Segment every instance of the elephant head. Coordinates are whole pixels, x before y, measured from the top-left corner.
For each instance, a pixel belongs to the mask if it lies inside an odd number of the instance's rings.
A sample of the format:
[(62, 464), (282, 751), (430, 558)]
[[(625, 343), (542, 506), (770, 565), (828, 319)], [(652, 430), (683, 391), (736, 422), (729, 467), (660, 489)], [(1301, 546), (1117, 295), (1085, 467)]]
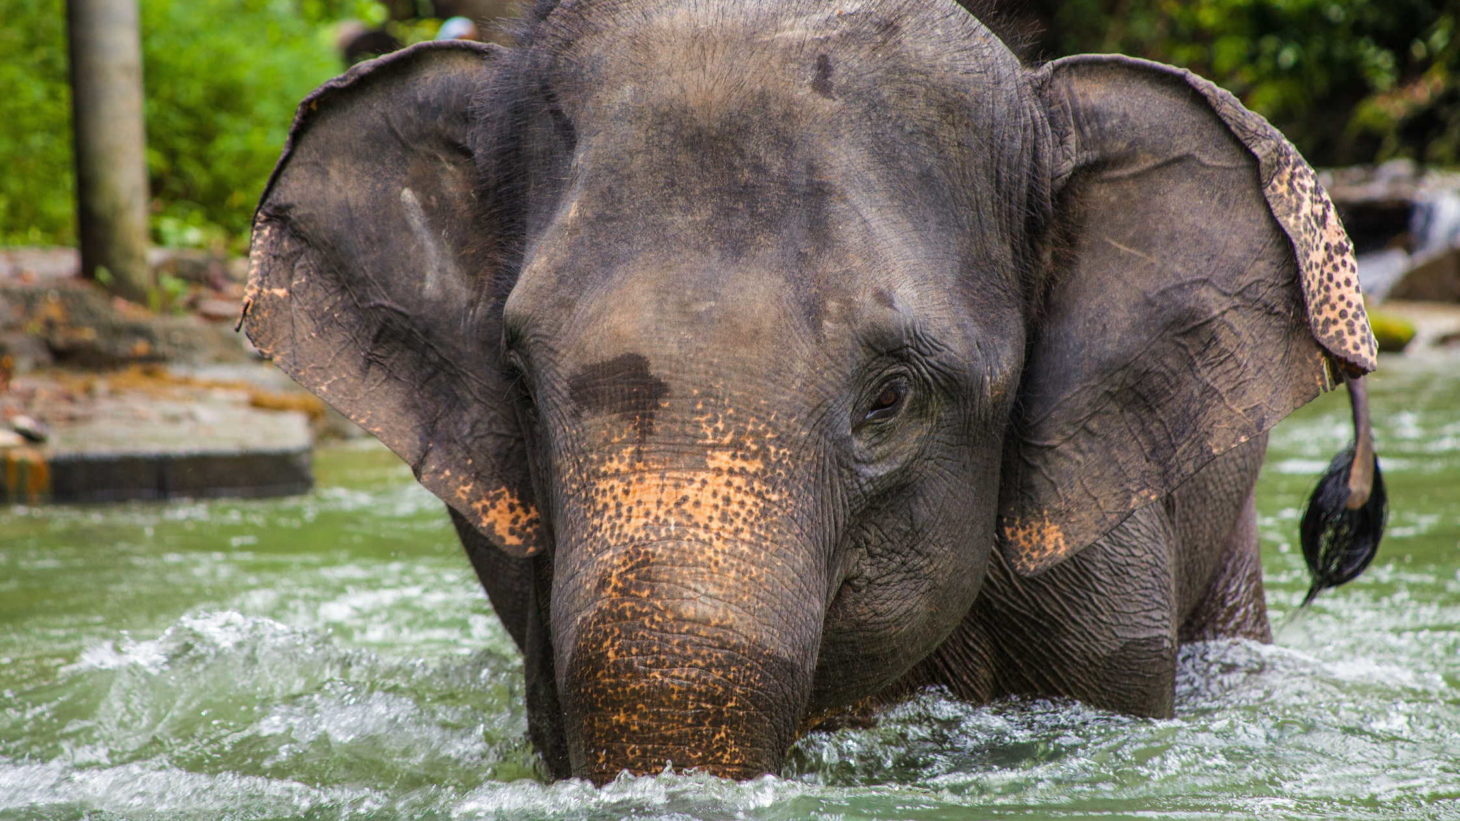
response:
[(954, 2), (611, 1), (543, 3), (517, 49), (435, 42), (359, 66), (306, 98), (256, 217), (245, 325), (260, 350), (407, 460), (473, 539), (502, 553), (485, 567), (533, 567), (505, 618), (521, 644), (536, 646), (559, 717), (562, 769), (598, 780), (675, 765), (739, 778), (775, 770), (806, 717), (878, 693), (940, 644), (970, 608), (992, 561), (1032, 574), (1076, 552), (1228, 450), (1256, 436), (1342, 377), (1369, 371), (1375, 362), (1346, 240), (1313, 173), (1281, 135), (1223, 91), (1181, 70), (1121, 57), (1074, 57), (1031, 69)]

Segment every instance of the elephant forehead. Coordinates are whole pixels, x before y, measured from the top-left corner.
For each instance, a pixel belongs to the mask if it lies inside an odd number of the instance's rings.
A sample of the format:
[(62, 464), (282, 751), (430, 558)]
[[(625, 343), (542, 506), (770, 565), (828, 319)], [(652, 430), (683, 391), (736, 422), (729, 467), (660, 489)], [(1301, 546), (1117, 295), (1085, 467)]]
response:
[[(538, 47), (542, 85), (551, 89), (560, 124), (570, 124), (579, 148), (614, 133), (630, 132), (639, 138), (630, 157), (650, 147), (677, 144), (686, 158), (705, 163), (729, 153), (712, 138), (716, 130), (753, 136), (754, 143), (783, 154), (787, 144), (815, 143), (822, 151), (854, 142), (875, 146), (885, 160), (916, 174), (943, 152), (979, 150), (997, 145), (990, 137), (1024, 106), (1027, 95), (1018, 61), (982, 24), (951, 0), (902, 0), (842, 3), (729, 0), (716, 3), (648, 2), (567, 5), (548, 19)], [(686, 143), (677, 139), (696, 126), (710, 129)], [(609, 136), (610, 151), (625, 146)], [(986, 132), (981, 140), (966, 139), (974, 131)]]
[(516, 347), (526, 357), (541, 385), (550, 384), (575, 417), (606, 415), (637, 418), (640, 437), (653, 435), (662, 404), (684, 397), (737, 392), (746, 400), (802, 393), (853, 368), (862, 316), (891, 324), (897, 320), (897, 307), (876, 282), (840, 283), (835, 289), (822, 286), (821, 271), (700, 257), (693, 249), (681, 249), (681, 259), (670, 261), (674, 247), (649, 250), (617, 267), (594, 265), (604, 256), (589, 250), (532, 262), (508, 301), (507, 322), (514, 330)]
[(574, 137), (550, 208), (545, 206), (505, 309), (509, 325), (516, 316), (541, 326), (545, 338), (581, 337), (583, 354), (605, 358), (643, 350), (604, 336), (645, 332), (659, 347), (710, 339), (745, 350), (790, 333), (833, 334), (893, 302), (934, 314), (972, 271), (1017, 291), (1014, 228), (1024, 224), (1023, 192), (996, 188), (1024, 178), (1029, 111), (1017, 61), (978, 22), (951, 3), (727, 3), (624, 4), (572, 4), (552, 17), (536, 49), (546, 55), (538, 83), (551, 90), (552, 123)]
[[(661, 80), (665, 68), (694, 71), (715, 65), (739, 65), (741, 76), (730, 75), (720, 90), (707, 86), (706, 92), (729, 91), (750, 72), (778, 55), (811, 56), (813, 66), (826, 65), (817, 57), (832, 52), (872, 54), (901, 51), (904, 60), (935, 66), (956, 66), (986, 30), (954, 0), (845, 0), (835, 3), (807, 0), (725, 0), (712, 3), (686, 3), (675, 0), (637, 0), (631, 3), (563, 3), (548, 17), (538, 40), (577, 70), (591, 73), (607, 67), (637, 69), (645, 76)], [(817, 93), (829, 94), (823, 67)], [(604, 55), (620, 57), (622, 62), (603, 63)]]

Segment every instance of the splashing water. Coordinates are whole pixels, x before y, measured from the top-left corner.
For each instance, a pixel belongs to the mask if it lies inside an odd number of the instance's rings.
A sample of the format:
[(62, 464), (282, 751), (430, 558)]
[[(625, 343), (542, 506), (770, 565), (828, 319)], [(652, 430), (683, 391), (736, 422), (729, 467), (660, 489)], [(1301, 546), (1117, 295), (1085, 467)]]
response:
[(621, 779), (600, 790), (581, 782), (544, 783), (525, 733), (520, 659), (488, 608), (436, 501), (390, 456), (375, 448), (330, 450), (319, 457), (321, 491), (302, 499), (7, 510), (0, 523), (0, 819), (703, 818), (1460, 818), (1460, 416), (1460, 389), (1445, 362), (1397, 361), (1373, 380), (1379, 444), (1388, 471), (1393, 509), (1391, 532), (1367, 575), (1298, 612), (1306, 577), (1295, 541), (1301, 505), (1318, 472), (1349, 436), (1342, 396), (1328, 396), (1275, 430), (1260, 495), (1260, 524), (1277, 644), (1218, 641), (1183, 650), (1175, 720), (1153, 721), (1100, 712), (1072, 702), (1012, 701), (974, 708), (931, 691), (889, 711), (871, 728), (812, 734), (796, 744), (784, 773), (738, 784), (693, 774)]

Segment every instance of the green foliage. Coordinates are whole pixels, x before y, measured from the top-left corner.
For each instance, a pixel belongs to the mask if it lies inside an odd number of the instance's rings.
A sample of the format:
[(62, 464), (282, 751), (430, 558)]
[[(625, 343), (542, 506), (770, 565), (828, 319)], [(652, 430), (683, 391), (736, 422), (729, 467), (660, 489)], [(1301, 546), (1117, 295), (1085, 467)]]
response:
[(153, 195), (161, 206), (155, 222), (159, 241), (186, 244), (215, 244), (246, 234), (252, 210), (282, 146), (295, 105), (311, 89), (340, 70), (327, 29), (307, 19), (306, 14), (319, 18), (341, 11), (339, 3), (307, 2), (304, 15), (292, 0), (142, 0), (144, 73), (147, 90), (148, 160)]
[[(342, 69), (331, 38), (335, 19), (380, 16), (375, 0), (141, 0), (149, 174), (153, 198), (153, 239), (163, 245), (242, 249), (253, 207), (281, 148), (297, 102), (314, 87)], [(7, 0), (0, 28), (0, 89), (0, 165), (8, 170), (0, 176), (0, 244), (70, 244), (76, 241), (64, 0)]]
[[(1232, 90), (1288, 134), (1316, 164), (1329, 165), (1408, 157), (1431, 163), (1460, 164), (1460, 12), (1451, 0), (1003, 0), (1046, 25), (1045, 54), (1118, 51), (1186, 66)], [(352, 18), (387, 27), (405, 43), (430, 37), (437, 22), (403, 19), (378, 0), (142, 0), (149, 166), (154, 201), (153, 238), (162, 245), (242, 248), (253, 206), (282, 145), (294, 107), (309, 90), (341, 69), (333, 42), (333, 22)], [(0, 25), (0, 168), (0, 244), (72, 244), (75, 240), (64, 0), (5, 0)]]
[(148, 302), (148, 308), (155, 313), (181, 313), (183, 309), (183, 304), (192, 287), (188, 281), (167, 273), (161, 273), (158, 278), (157, 287), (150, 292)]
[(75, 243), (70, 126), (70, 100), (65, 39), (64, 0), (6, 0), (0, 26), (0, 124), (0, 220), (0, 244)]
[(1121, 52), (1187, 67), (1229, 89), (1283, 130), (1315, 163), (1329, 166), (1405, 157), (1438, 164), (1460, 164), (1460, 11), (1451, 0), (1070, 0), (1049, 8), (1046, 18), (1052, 36), (1045, 46), (1061, 54), (1094, 51)]

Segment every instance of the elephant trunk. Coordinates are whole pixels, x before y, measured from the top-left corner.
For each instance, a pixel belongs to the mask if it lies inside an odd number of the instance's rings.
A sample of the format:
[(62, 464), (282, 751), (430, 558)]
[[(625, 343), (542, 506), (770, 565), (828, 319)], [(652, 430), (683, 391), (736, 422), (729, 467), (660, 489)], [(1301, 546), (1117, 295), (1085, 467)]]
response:
[(601, 784), (626, 770), (637, 775), (693, 767), (718, 776), (742, 779), (777, 770), (794, 737), (809, 696), (826, 607), (826, 558), (803, 534), (783, 476), (764, 450), (724, 449), (692, 457), (675, 456), (672, 463), (636, 451), (631, 459), (616, 459), (587, 475), (563, 513), (552, 605), (554, 644), (572, 772)]
[[(570, 759), (574, 773), (602, 784), (624, 770), (634, 774), (654, 774), (669, 766), (680, 770), (694, 768), (722, 777), (744, 779), (777, 770), (792, 741), (810, 691), (812, 665), (793, 635), (748, 637), (733, 625), (747, 618), (734, 604), (704, 604), (686, 599), (666, 603), (663, 590), (648, 597), (618, 600), (596, 610), (582, 627), (564, 673)], [(792, 630), (819, 636), (819, 625), (796, 625)]]

